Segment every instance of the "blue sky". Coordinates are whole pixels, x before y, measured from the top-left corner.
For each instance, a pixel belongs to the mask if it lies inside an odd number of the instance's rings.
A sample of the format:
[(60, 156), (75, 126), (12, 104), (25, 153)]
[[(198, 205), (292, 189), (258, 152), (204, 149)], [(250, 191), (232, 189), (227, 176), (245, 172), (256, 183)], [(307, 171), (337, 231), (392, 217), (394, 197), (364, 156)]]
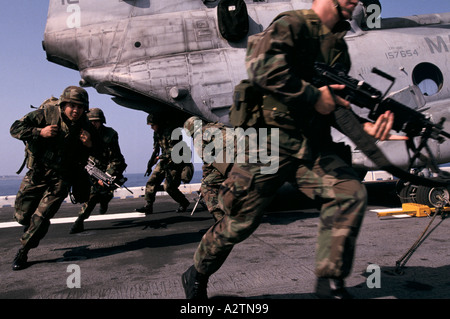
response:
[[(2, 50), (0, 50), (0, 102), (2, 113), (0, 120), (0, 175), (14, 175), (23, 160), (24, 154), (24, 147), (22, 142), (11, 137), (9, 133), (9, 128), (13, 122), (32, 110), (29, 105), (39, 106), (41, 102), (51, 95), (58, 97), (65, 88), (70, 85), (77, 85), (80, 79), (79, 73), (73, 70), (67, 69), (47, 61), (41, 44), (46, 22), (48, 4), (47, 0), (15, 0), (13, 1), (3, 1), (0, 13), (0, 38)], [(109, 96), (98, 94), (95, 90), (88, 88), (91, 103), (91, 107), (101, 107), (105, 113), (108, 126), (115, 128), (119, 133), (121, 148), (128, 164), (127, 173), (143, 173), (152, 151), (152, 135), (151, 130), (146, 124), (146, 113), (121, 107), (114, 103)], [(450, 12), (450, 0), (381, 0), (382, 8), (382, 17), (402, 16), (440, 12)]]

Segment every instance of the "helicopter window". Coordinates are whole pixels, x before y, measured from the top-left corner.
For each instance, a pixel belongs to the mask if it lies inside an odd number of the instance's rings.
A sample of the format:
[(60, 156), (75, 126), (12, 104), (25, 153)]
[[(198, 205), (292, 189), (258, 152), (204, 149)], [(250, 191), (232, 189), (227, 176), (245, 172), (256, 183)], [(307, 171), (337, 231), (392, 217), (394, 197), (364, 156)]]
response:
[(412, 76), (413, 83), (419, 87), (423, 95), (428, 96), (434, 95), (440, 91), (443, 85), (443, 75), (439, 68), (435, 64), (424, 62), (417, 65), (416, 66), (413, 71)]

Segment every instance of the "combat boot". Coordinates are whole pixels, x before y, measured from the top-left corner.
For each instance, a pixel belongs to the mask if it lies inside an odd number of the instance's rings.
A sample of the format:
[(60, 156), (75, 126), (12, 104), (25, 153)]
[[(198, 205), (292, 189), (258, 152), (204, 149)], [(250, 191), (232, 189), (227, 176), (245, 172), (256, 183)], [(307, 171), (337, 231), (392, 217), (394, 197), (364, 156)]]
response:
[(207, 292), (207, 285), (209, 276), (200, 273), (196, 270), (194, 266), (191, 266), (187, 271), (182, 274), (182, 283), (185, 293), (187, 299), (208, 299)]
[(318, 278), (317, 282), (315, 295), (321, 299), (353, 299), (353, 296), (346, 290), (343, 279), (322, 278)]
[(99, 213), (100, 214), (102, 215), (106, 213), (108, 209), (108, 202), (100, 202), (100, 206)]
[(186, 211), (190, 204), (188, 200), (187, 199), (184, 203), (180, 204), (177, 210), (176, 209), (176, 213), (181, 213), (186, 212)]
[(20, 248), (17, 253), (13, 261), (12, 268), (13, 271), (25, 269), (28, 265), (27, 261), (28, 259), (27, 255), (28, 251), (27, 249), (21, 248)]
[(138, 212), (145, 213), (146, 216), (152, 214), (153, 212), (153, 205), (151, 203), (147, 203), (146, 205), (140, 208), (137, 208), (136, 211)]
[(70, 234), (74, 234), (79, 233), (84, 231), (84, 221), (82, 219), (78, 218), (77, 219), (74, 223), (70, 231)]

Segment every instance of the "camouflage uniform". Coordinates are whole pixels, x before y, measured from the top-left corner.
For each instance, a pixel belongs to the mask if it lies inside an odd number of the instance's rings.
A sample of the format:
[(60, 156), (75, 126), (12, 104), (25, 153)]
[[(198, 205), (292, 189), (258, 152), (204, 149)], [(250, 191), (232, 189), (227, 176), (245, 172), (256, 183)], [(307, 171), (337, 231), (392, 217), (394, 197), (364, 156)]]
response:
[[(312, 10), (286, 12), (278, 16), (265, 31), (249, 38), (246, 62), (250, 82), (264, 92), (263, 119), (266, 127), (279, 128), (279, 170), (273, 174), (260, 174), (264, 164), (235, 164), (219, 195), (220, 204), (225, 213), (225, 217), (206, 232), (194, 256), (194, 265), (199, 274), (209, 275), (218, 270), (236, 243), (241, 242), (253, 233), (260, 223), (265, 207), (270, 203), (279, 187), (293, 175), (300, 191), (321, 204), (321, 208), (316, 265), (316, 276), (331, 278), (345, 278), (351, 270), (356, 239), (366, 206), (366, 190), (351, 167), (336, 154), (331, 138), (330, 127), (333, 123), (333, 115), (325, 116), (315, 112), (314, 106), (320, 95), (320, 91), (309, 83), (314, 74), (313, 63), (319, 61), (331, 64), (338, 62), (349, 67), (350, 61), (346, 45), (341, 35), (331, 33)], [(247, 156), (259, 150), (247, 150)]]
[[(202, 158), (203, 162), (202, 171), (203, 171), (200, 191), (208, 210), (212, 215), (216, 221), (222, 219), (224, 213), (220, 208), (218, 200), (219, 191), (221, 184), (225, 181), (232, 166), (232, 163), (226, 163), (226, 156), (224, 156), (224, 150), (233, 148), (235, 158), (236, 146), (233, 138), (227, 138), (225, 125), (221, 123), (204, 123), (200, 118), (193, 116), (185, 122), (184, 127), (188, 135), (194, 139), (194, 146), (198, 155)], [(205, 155), (205, 146), (210, 143), (214, 143), (214, 137), (217, 133), (222, 135), (222, 145), (216, 145), (222, 149), (216, 151), (216, 146), (214, 148), (215, 154), (211, 154), (218, 157), (219, 161), (209, 161), (202, 155)], [(202, 143), (195, 143), (198, 139)], [(202, 124), (196, 126), (195, 123)]]
[[(50, 220), (58, 210), (62, 202), (68, 195), (70, 189), (83, 175), (85, 162), (94, 148), (89, 149), (83, 145), (80, 139), (80, 133), (83, 128), (91, 134), (91, 138), (95, 141), (95, 130), (84, 114), (77, 122), (69, 120), (62, 111), (60, 105), (53, 105), (29, 113), (12, 124), (10, 131), (12, 136), (26, 142), (29, 156), (27, 163), (28, 171), (21, 184), (16, 197), (14, 219), (26, 228), (21, 238), (22, 248), (25, 253), (31, 248), (37, 247), (40, 241), (46, 234), (50, 225)], [(60, 99), (60, 104), (68, 102), (83, 104), (87, 111), (88, 105), (88, 98), (87, 93), (84, 89), (76, 87), (67, 87)], [(40, 138), (40, 130), (51, 124), (56, 124), (60, 127), (57, 136), (48, 138)]]
[[(105, 126), (106, 120), (103, 111), (98, 108), (92, 108), (87, 115), (90, 121), (99, 121), (102, 123), (97, 131), (99, 136), (102, 140), (102, 149), (98, 153), (97, 158), (92, 158), (96, 163), (96, 167), (112, 176), (116, 176), (116, 179), (120, 179), (127, 165), (121, 151), (119, 144), (119, 137), (117, 131), (110, 127)], [(100, 213), (103, 214), (107, 211), (107, 206), (113, 197), (114, 189), (102, 186), (98, 184), (98, 180), (93, 179), (88, 202), (83, 203), (82, 208), (71, 232), (72, 233), (78, 232), (83, 230), (83, 221), (89, 218), (97, 203), (100, 203)]]
[(225, 180), (227, 175), (223, 175), (219, 170), (212, 166), (205, 163), (202, 167), (202, 179), (200, 189), (201, 194), (209, 212), (213, 217), (215, 221), (217, 221), (223, 218), (224, 212), (220, 208), (219, 204), (218, 199), (219, 190), (221, 185)]
[[(172, 140), (172, 133), (175, 127), (166, 126), (165, 124), (159, 124), (160, 126), (158, 130), (154, 132), (153, 136), (154, 142), (154, 153), (162, 150), (158, 157), (159, 160), (152, 172), (146, 184), (145, 193), (145, 199), (147, 203), (146, 207), (151, 208), (154, 202), (158, 188), (164, 180), (164, 189), (174, 200), (180, 204), (178, 211), (180, 212), (186, 210), (190, 203), (184, 195), (179, 189), (182, 179), (183, 170), (186, 166), (185, 162), (175, 163), (172, 159), (172, 151), (175, 145), (180, 142), (185, 143), (184, 141), (176, 140)], [(181, 149), (189, 149), (187, 144)], [(149, 168), (154, 164), (149, 162)], [(145, 211), (145, 209), (143, 208), (137, 211)]]

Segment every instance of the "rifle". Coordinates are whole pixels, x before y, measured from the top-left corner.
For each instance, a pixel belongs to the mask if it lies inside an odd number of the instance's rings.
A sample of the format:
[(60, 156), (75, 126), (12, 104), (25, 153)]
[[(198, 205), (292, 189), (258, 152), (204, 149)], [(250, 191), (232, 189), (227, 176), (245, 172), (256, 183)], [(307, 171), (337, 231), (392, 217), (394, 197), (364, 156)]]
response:
[(199, 196), (193, 209), (191, 213), (191, 217), (193, 215), (198, 205), (201, 201), (203, 197), (203, 196), (199, 190), (198, 193)]
[[(414, 162), (421, 156), (421, 152), (424, 148), (429, 156), (428, 160), (433, 170), (448, 179), (448, 175), (437, 167), (436, 161), (427, 143), (430, 138), (435, 140), (440, 143), (444, 142), (446, 138), (450, 138), (450, 133), (443, 131), (443, 124), (446, 119), (442, 117), (438, 123), (431, 122), (427, 116), (391, 98), (384, 98), (395, 82), (395, 78), (376, 68), (372, 68), (372, 72), (390, 81), (390, 85), (384, 94), (380, 91), (367, 83), (348, 76), (345, 71), (337, 66), (330, 66), (316, 61), (315, 66), (316, 74), (311, 83), (317, 87), (328, 86), (331, 84), (341, 84), (345, 85), (345, 89), (330, 92), (343, 98), (356, 106), (369, 109), (368, 118), (375, 121), (380, 115), (389, 109), (394, 115), (394, 122), (392, 128), (398, 132), (403, 131), (409, 138), (406, 142), (408, 151), (412, 151), (412, 157), (410, 157), (410, 170), (413, 166)], [(417, 147), (414, 143), (414, 137), (421, 137)]]
[(155, 165), (159, 158), (158, 157), (160, 152), (160, 148), (159, 145), (156, 145), (154, 149), (151, 157), (148, 162), (147, 167), (147, 169), (144, 175), (144, 176), (148, 176), (151, 174), (153, 165)]
[[(116, 181), (116, 177), (112, 176), (108, 173), (101, 170), (97, 167), (95, 162), (93, 159), (89, 158), (85, 168), (88, 174), (98, 180), (101, 180), (106, 187), (114, 189), (123, 187), (124, 188), (132, 194), (133, 194), (133, 192), (125, 186), (123, 185), (127, 180), (127, 178), (123, 177)], [(122, 184), (120, 184), (116, 183), (118, 182)]]

